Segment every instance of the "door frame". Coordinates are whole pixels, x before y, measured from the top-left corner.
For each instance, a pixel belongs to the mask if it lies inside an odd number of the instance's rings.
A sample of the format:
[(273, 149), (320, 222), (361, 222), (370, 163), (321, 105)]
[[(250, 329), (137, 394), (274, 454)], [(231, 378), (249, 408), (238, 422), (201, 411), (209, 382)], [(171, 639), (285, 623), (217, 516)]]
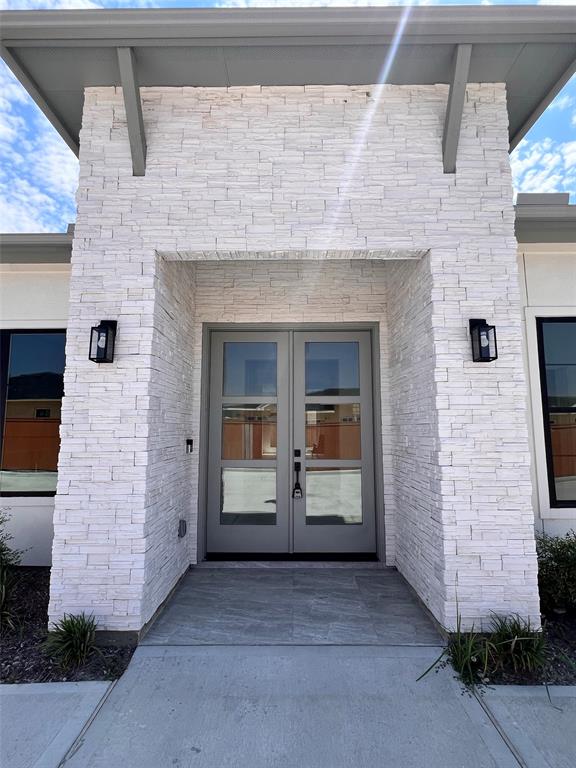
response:
[(207, 549), (208, 473), (209, 459), (208, 453), (209, 437), (211, 340), (213, 332), (272, 331), (366, 331), (370, 332), (371, 348), (373, 428), (374, 488), (376, 539), (376, 556), (383, 565), (386, 559), (382, 432), (380, 330), (379, 322), (353, 322), (331, 323), (326, 322), (276, 323), (202, 323), (200, 408), (200, 424), (198, 454), (197, 543), (197, 563), (205, 560)]

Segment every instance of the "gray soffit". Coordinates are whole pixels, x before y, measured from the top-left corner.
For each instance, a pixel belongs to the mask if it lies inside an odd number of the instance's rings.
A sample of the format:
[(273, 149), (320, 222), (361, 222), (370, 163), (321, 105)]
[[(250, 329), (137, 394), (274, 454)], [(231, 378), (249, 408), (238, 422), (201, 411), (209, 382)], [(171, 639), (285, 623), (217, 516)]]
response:
[[(507, 83), (511, 148), (517, 144), (576, 69), (576, 14), (573, 7), (537, 6), (464, 6), (456, 7), (378, 8), (99, 10), (71, 11), (10, 11), (0, 14), (2, 46), (4, 59), (66, 141), (77, 148), (85, 86), (119, 86), (122, 82), (116, 48), (133, 48), (136, 81), (141, 86), (211, 86), (341, 84), (376, 84), (391, 49), (402, 17), (409, 16), (387, 81), (394, 84), (452, 84), (456, 97), (445, 139), (452, 153), (457, 136), (459, 92), (454, 63), (457, 46), (472, 45), (467, 82), (503, 82)], [(137, 138), (137, 124), (132, 135)]]
[(66, 233), (34, 233), (0, 234), (0, 263), (25, 263), (29, 264), (38, 263), (69, 263), (71, 259), (71, 253), (74, 229), (72, 224)]
[(517, 198), (515, 226), (516, 236), (519, 243), (573, 243), (576, 250), (576, 205), (569, 205), (569, 196), (566, 192), (556, 194), (519, 194)]

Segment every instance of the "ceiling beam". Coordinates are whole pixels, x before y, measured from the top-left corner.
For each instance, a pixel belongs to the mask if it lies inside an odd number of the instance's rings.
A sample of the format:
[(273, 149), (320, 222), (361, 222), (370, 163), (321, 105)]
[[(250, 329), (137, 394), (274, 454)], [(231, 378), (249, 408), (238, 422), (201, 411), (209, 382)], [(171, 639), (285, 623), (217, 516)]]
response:
[(460, 135), (460, 131), (471, 59), (472, 44), (460, 44), (455, 47), (454, 66), (447, 104), (443, 134), (442, 147), (444, 173), (456, 173), (456, 158)]
[(6, 45), (0, 45), (0, 56), (26, 90), (36, 104), (54, 127), (71, 150), (72, 150), (77, 157), (79, 153), (79, 144), (70, 131), (58, 117), (56, 113), (40, 90), (36, 83)]
[(144, 176), (146, 167), (146, 141), (142, 111), (142, 107), (136, 71), (134, 51), (129, 47), (119, 47), (117, 51), (120, 76), (127, 120), (128, 134), (132, 158), (133, 176)]

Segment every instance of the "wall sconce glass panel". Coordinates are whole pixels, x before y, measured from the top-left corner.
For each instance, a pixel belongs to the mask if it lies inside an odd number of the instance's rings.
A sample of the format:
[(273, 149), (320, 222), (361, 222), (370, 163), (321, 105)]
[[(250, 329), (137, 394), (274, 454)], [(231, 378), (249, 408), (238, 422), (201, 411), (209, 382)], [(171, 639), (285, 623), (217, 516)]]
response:
[(91, 328), (89, 359), (94, 362), (99, 363), (113, 363), (115, 341), (117, 325), (117, 321), (109, 320), (104, 320), (97, 326)]
[(470, 319), (469, 323), (472, 349), (472, 357), (474, 362), (492, 362), (498, 358), (496, 335), (496, 331), (495, 326), (487, 324), (485, 319)]

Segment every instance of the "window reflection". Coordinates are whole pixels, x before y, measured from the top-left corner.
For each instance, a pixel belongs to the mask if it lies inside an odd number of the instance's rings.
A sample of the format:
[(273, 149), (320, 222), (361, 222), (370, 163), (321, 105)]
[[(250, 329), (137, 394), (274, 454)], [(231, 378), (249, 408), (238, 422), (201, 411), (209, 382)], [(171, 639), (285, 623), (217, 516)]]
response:
[(306, 469), (306, 525), (337, 525), (362, 524), (361, 473), (361, 468), (321, 468), (315, 467)]
[(306, 404), (306, 453), (310, 458), (327, 459), (361, 459), (360, 406), (359, 402), (351, 404), (335, 404), (331, 405), (317, 404)]
[(576, 319), (541, 319), (541, 365), (543, 369), (543, 401), (548, 448), (548, 471), (550, 476), (551, 504), (576, 504)]
[(307, 395), (325, 395), (336, 396), (359, 395), (359, 342), (305, 342), (305, 386)]
[(4, 406), (4, 416), (0, 478), (0, 491), (7, 493), (55, 493), (59, 442), (59, 432), (63, 383), (65, 336), (64, 332), (44, 333), (11, 332), (5, 335), (3, 340), (8, 346), (8, 372)]
[(223, 406), (222, 421), (222, 460), (272, 459), (276, 458), (276, 440), (277, 436), (276, 413), (276, 404), (235, 404)]
[(222, 472), (221, 489), (221, 506), (220, 523), (226, 525), (276, 525), (276, 469), (242, 468), (223, 468)]
[(277, 346), (275, 342), (225, 342), (224, 347), (224, 371), (223, 392), (225, 396), (264, 395), (275, 396), (276, 390)]
[(576, 501), (576, 412), (554, 412), (549, 415), (550, 438), (554, 481), (557, 501)]

